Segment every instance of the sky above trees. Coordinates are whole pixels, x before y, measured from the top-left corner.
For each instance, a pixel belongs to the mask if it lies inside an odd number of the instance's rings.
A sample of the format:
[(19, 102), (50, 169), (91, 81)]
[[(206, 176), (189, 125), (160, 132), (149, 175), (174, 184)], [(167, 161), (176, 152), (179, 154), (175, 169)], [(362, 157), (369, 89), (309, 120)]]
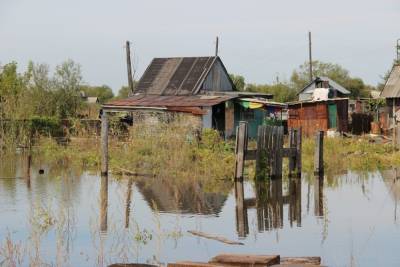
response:
[(153, 57), (192, 56), (213, 55), (215, 35), (220, 35), (220, 54), (229, 72), (242, 75), (251, 83), (272, 83), (278, 75), (280, 80), (289, 80), (293, 70), (306, 61), (308, 57), (307, 31), (311, 30), (313, 34), (313, 59), (339, 64), (350, 71), (350, 75), (361, 78), (367, 83), (376, 85), (391, 65), (395, 56), (395, 40), (400, 37), (399, 27), (400, 5), (399, 0), (351, 0), (323, 1), (318, 0), (298, 1), (289, 0), (273, 1), (259, 0), (247, 1), (209, 0), (197, 1), (191, 0), (147, 1), (131, 0), (70, 0), (66, 1), (42, 0), (0, 0), (0, 63), (4, 64), (13, 60), (18, 62), (22, 72), (30, 60), (38, 63), (45, 62), (54, 68), (58, 63), (70, 58), (81, 64), (83, 77), (87, 83), (112, 86), (115, 93), (123, 85), (127, 84), (124, 45), (125, 40), (131, 40), (138, 79)]

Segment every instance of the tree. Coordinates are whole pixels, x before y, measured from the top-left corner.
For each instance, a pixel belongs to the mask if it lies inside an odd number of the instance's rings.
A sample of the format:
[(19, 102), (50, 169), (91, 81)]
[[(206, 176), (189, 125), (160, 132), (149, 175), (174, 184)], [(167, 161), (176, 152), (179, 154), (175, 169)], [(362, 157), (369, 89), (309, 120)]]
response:
[(56, 90), (57, 100), (57, 113), (60, 118), (75, 117), (77, 114), (79, 108), (81, 107), (82, 101), (80, 97), (80, 87), (82, 80), (81, 70), (80, 65), (71, 60), (68, 60), (61, 64), (57, 66), (56, 69), (53, 81), (54, 83), (54, 89)]
[(235, 86), (237, 91), (243, 91), (245, 88), (245, 81), (244, 77), (240, 75), (230, 74), (229, 75), (232, 81)]
[(295, 100), (297, 95), (295, 90), (285, 83), (278, 83), (273, 85), (263, 84), (265, 85), (247, 84), (246, 87), (246, 91), (255, 92), (269, 93), (273, 95), (273, 100), (279, 102), (287, 102)]
[[(128, 98), (131, 94), (130, 88), (127, 86), (122, 86), (118, 92), (117, 98), (121, 99)], [(133, 83), (134, 90), (136, 89), (138, 82), (134, 80)]]
[[(329, 63), (318, 61), (313, 61), (313, 77), (327, 77), (333, 80), (341, 85), (347, 89), (351, 92), (351, 97), (356, 98), (358, 97), (369, 96), (371, 86), (365, 85), (361, 78), (355, 78), (350, 76), (349, 71), (345, 69), (341, 66), (337, 64)], [(310, 83), (309, 76), (309, 63), (307, 62), (303, 64), (297, 69), (293, 71), (290, 81), (291, 81), (291, 86), (298, 92)]]
[(112, 90), (109, 86), (105, 85), (99, 86), (95, 86), (83, 85), (85, 86), (81, 86), (81, 90), (85, 92), (86, 96), (94, 97), (98, 97), (100, 103), (104, 103), (108, 100), (114, 97), (114, 94)]

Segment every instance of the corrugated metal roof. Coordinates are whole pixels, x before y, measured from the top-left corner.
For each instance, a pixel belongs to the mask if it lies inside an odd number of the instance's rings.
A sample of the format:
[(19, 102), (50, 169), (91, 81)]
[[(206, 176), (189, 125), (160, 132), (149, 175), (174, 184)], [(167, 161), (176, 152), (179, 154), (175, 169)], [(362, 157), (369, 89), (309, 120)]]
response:
[(136, 90), (137, 93), (143, 93), (153, 95), (187, 95), (194, 94), (197, 88), (201, 85), (213, 64), (216, 60), (221, 60), (217, 57), (179, 57), (177, 58), (154, 58), (139, 81)]
[(382, 91), (380, 96), (382, 97), (389, 98), (396, 98), (400, 97), (400, 65), (394, 65), (388, 78)]
[(329, 83), (330, 87), (342, 93), (342, 94), (349, 95), (351, 92), (345, 88), (344, 87), (328, 77), (320, 76), (322, 77), (317, 77), (309, 84), (302, 89), (298, 94), (300, 94), (306, 91), (313, 91), (316, 87), (316, 82), (319, 81), (326, 81)]
[(145, 95), (136, 95), (130, 98), (111, 101), (102, 106), (105, 108), (120, 107), (208, 107), (213, 106), (226, 101), (236, 98), (236, 96), (222, 95), (214, 96), (216, 95), (197, 95), (185, 96), (153, 95)]

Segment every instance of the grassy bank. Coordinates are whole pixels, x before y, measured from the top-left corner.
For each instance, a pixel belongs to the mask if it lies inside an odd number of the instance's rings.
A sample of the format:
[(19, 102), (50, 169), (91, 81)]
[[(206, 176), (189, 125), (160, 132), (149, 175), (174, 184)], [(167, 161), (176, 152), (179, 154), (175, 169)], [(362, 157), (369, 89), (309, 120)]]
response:
[[(232, 180), (234, 169), (234, 141), (223, 141), (216, 131), (208, 130), (198, 133), (189, 127), (177, 124), (160, 124), (156, 126), (151, 126), (138, 125), (130, 129), (129, 137), (122, 139), (110, 138), (110, 168), (113, 173), (135, 173), (156, 176), (162, 178), (172, 178), (185, 180), (190, 179)], [(325, 138), (324, 147), (325, 172), (329, 174), (336, 174), (345, 170), (362, 171), (372, 171), (380, 169), (385, 169), (400, 165), (400, 152), (394, 149), (390, 143), (376, 143), (367, 138)], [(35, 148), (35, 153), (54, 163), (75, 165), (98, 169), (100, 160), (99, 139), (85, 139), (73, 138), (70, 144), (66, 146), (60, 146), (48, 138), (42, 138)], [(312, 173), (314, 156), (314, 139), (304, 139), (303, 144), (303, 172)], [(254, 163), (247, 162), (246, 174), (250, 177), (254, 177)]]

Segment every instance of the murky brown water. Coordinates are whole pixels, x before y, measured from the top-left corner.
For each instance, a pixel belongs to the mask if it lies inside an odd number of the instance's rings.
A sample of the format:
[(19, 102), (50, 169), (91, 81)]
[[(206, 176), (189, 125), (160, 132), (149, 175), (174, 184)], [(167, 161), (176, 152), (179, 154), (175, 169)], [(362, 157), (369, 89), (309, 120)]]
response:
[[(138, 262), (163, 263), (181, 260), (203, 261), (223, 252), (270, 254), (280, 254), (284, 256), (322, 256), (324, 264), (331, 266), (400, 266), (400, 255), (397, 251), (400, 234), (397, 204), (400, 197), (400, 183), (395, 170), (370, 173), (357, 173), (349, 172), (320, 180), (303, 175), (302, 179), (255, 183), (250, 180), (236, 186), (240, 190), (243, 185), (243, 194), (235, 198), (235, 185), (231, 182), (199, 181), (174, 177), (163, 179), (148, 177), (117, 177), (101, 178), (98, 173), (69, 167), (51, 166), (34, 159), (30, 171), (30, 183), (26, 178), (26, 162), (23, 156), (1, 158), (0, 169), (0, 263), (8, 256), (20, 261), (20, 266), (29, 266), (30, 262), (42, 266), (50, 265), (69, 266), (103, 266), (117, 262)], [(240, 240), (244, 245), (229, 245), (191, 235), (187, 230), (195, 230), (222, 236), (232, 240)], [(5, 246), (8, 238), (15, 246)], [(9, 262), (4, 261), (2, 266), (8, 266)], [(39, 174), (40, 169), (44, 170), (44, 174)]]

